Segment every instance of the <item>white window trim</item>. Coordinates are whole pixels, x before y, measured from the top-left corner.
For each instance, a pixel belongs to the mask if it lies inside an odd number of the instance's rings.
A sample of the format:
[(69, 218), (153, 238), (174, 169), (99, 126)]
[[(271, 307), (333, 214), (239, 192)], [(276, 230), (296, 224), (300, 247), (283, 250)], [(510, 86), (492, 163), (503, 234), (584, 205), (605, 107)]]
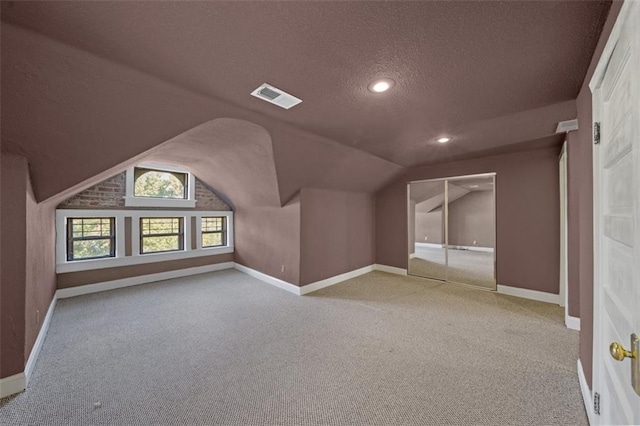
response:
[(216, 217), (225, 216), (226, 220), (227, 244), (228, 244), (234, 241), (234, 236), (233, 215), (214, 214), (210, 214), (207, 212), (197, 212), (192, 216), (196, 217), (196, 242), (197, 250), (214, 250), (225, 246), (213, 247), (202, 247), (202, 223), (201, 219), (204, 217)]
[[(125, 181), (126, 185), (125, 206), (130, 207), (154, 207), (177, 208), (195, 208), (196, 204), (195, 193), (195, 176), (185, 168), (174, 166), (169, 166), (157, 163), (148, 162), (127, 168)], [(147, 197), (134, 197), (134, 168), (145, 168), (159, 171), (183, 173), (187, 174), (187, 179), (188, 199), (155, 198)]]
[[(167, 261), (230, 253), (234, 253), (233, 211), (195, 211), (119, 210), (93, 210), (59, 209), (56, 213), (56, 273), (62, 273), (73, 272)], [(116, 253), (115, 257), (68, 261), (66, 254), (67, 236), (66, 227), (68, 218), (82, 218), (86, 217), (115, 217), (116, 226)], [(182, 217), (184, 222), (184, 250), (169, 252), (140, 254), (140, 232), (139, 221), (140, 217)], [(227, 245), (218, 247), (201, 248), (200, 218), (204, 216), (223, 216), (227, 218)], [(131, 217), (131, 256), (125, 256), (125, 217)], [(196, 230), (197, 248), (192, 250), (191, 235), (191, 217), (195, 217), (197, 226)]]

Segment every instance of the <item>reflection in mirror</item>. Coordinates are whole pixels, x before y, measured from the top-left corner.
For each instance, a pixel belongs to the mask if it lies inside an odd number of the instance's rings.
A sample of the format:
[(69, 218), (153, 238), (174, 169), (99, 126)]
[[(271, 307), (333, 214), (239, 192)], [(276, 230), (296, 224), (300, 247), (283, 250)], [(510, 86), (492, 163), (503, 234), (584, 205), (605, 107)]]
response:
[(408, 273), (412, 275), (481, 287), (492, 290), (496, 290), (495, 267), (495, 175), (479, 175), (467, 177), (443, 179), (410, 183), (408, 204), (409, 228), (408, 242), (409, 261)]
[(448, 281), (478, 286), (494, 290), (496, 286), (494, 271), (495, 227), (494, 176), (476, 177), (448, 180), (448, 202), (447, 231)]
[(444, 215), (445, 187), (445, 181), (432, 181), (411, 183), (409, 189), (409, 251), (410, 255), (409, 264), (409, 274), (446, 281), (446, 261)]

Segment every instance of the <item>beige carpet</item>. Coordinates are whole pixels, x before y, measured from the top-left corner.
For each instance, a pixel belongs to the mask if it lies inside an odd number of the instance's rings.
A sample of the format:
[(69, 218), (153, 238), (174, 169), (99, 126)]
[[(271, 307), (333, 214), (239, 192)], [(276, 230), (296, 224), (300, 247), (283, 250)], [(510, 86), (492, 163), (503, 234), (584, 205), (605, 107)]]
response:
[(0, 425), (480, 425), (587, 425), (576, 372), (578, 333), (564, 328), (562, 310), (556, 306), (414, 278), (374, 272), (303, 297), (296, 296), (231, 270), (60, 300), (28, 390), (23, 394), (0, 401)]
[(494, 253), (466, 250), (450, 249), (448, 253), (448, 270), (445, 264), (445, 249), (441, 248), (416, 246), (415, 257), (409, 260), (409, 274), (412, 275), (443, 280), (472, 285), (495, 290), (496, 284), (494, 277)]

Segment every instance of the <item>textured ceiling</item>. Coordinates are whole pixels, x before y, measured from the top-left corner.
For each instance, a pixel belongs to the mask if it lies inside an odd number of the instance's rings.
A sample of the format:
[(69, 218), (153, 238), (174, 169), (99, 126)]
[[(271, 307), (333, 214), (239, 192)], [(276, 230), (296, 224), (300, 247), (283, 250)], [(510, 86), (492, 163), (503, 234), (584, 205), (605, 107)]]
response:
[[(529, 141), (557, 142), (553, 135), (557, 121), (574, 118), (577, 95), (611, 2), (596, 1), (482, 2), (29, 2), (2, 2), (2, 20), (23, 27), (211, 99), (331, 139), (404, 166), (446, 161)], [(302, 104), (287, 111), (249, 96), (249, 92), (265, 81), (304, 99)], [(398, 83), (391, 92), (373, 95), (365, 87), (376, 77), (391, 77)], [(204, 114), (166, 133), (166, 139), (207, 120)], [(451, 134), (454, 140), (445, 146), (433, 142), (441, 134)], [(146, 147), (162, 142), (158, 137)]]

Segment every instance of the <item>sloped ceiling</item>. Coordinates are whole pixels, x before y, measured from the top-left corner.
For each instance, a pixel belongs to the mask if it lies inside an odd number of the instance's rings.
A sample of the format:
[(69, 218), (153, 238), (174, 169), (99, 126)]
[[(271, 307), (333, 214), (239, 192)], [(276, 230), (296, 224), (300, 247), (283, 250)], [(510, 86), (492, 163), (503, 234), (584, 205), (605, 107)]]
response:
[[(224, 117), (246, 120), (265, 128), (271, 138), (281, 205), (303, 186), (372, 191), (406, 167), (440, 162), (531, 143), (554, 144), (561, 138), (553, 134), (558, 121), (575, 118), (575, 100), (610, 5), (608, 1), (501, 2), (2, 2), (2, 148), (28, 156), (38, 199), (45, 199), (213, 119)], [(249, 92), (265, 81), (304, 99), (302, 104), (286, 111), (249, 96)], [(397, 82), (395, 89), (381, 95), (368, 92), (366, 84), (378, 77), (391, 77)], [(449, 133), (454, 140), (445, 146), (435, 143), (436, 136)]]

